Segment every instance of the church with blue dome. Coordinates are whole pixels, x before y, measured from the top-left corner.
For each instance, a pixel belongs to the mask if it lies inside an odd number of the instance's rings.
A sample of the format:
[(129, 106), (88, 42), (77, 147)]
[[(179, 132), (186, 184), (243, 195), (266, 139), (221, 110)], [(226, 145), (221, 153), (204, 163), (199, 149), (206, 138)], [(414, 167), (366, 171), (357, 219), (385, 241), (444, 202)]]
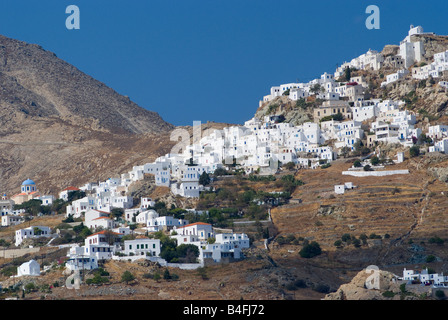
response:
[(15, 195), (11, 197), (11, 200), (13, 200), (15, 204), (22, 204), (22, 203), (39, 197), (40, 196), (35, 182), (32, 180), (28, 178), (28, 179), (22, 182), (21, 189), (21, 193)]
[(21, 190), (22, 193), (29, 193), (37, 191), (36, 185), (34, 181), (30, 179), (27, 179), (22, 183)]

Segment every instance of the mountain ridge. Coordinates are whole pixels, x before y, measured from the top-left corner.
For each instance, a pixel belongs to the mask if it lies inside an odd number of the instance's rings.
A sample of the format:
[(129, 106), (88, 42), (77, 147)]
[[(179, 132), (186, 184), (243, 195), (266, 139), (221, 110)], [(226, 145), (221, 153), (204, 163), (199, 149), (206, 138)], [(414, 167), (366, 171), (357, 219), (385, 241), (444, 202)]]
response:
[(42, 117), (55, 115), (75, 123), (89, 120), (100, 127), (114, 132), (118, 131), (134, 133), (156, 133), (165, 132), (174, 129), (174, 125), (165, 122), (156, 112), (147, 110), (132, 102), (128, 97), (120, 95), (110, 87), (86, 74), (70, 64), (60, 59), (53, 52), (44, 50), (40, 45), (26, 43), (0, 35), (0, 77), (2, 88), (0, 105), (4, 109), (20, 111), (27, 115)]
[(144, 109), (106, 85), (81, 71), (40, 46), (13, 39), (0, 35), (0, 191), (9, 195), (19, 192), (21, 182), (28, 178), (35, 180), (41, 193), (56, 194), (68, 185), (78, 186), (90, 181), (103, 180), (130, 170), (133, 166), (148, 162), (168, 152), (174, 143), (170, 141), (170, 133), (176, 127), (166, 122), (155, 112)]

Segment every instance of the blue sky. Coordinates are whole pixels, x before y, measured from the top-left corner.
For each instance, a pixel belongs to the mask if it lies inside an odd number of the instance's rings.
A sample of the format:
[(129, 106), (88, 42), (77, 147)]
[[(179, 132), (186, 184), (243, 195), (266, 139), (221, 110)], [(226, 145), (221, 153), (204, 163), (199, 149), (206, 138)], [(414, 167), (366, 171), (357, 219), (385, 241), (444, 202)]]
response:
[[(380, 50), (387, 44), (398, 44), (406, 35), (410, 25), (422, 25), (425, 31), (448, 35), (447, 13), (448, 1), (443, 0), (420, 2), (409, 0), (366, 1), (362, 0), (285, 1), (279, 0), (128, 0), (52, 0), (0, 0), (0, 34), (27, 42), (40, 44), (44, 49), (55, 52), (57, 56), (130, 98), (142, 107), (158, 112), (165, 120), (176, 125), (192, 125), (194, 120), (223, 122), (240, 124), (252, 117), (262, 96), (268, 94), (271, 86), (298, 81), (305, 82), (317, 77), (324, 72), (334, 72), (336, 65), (362, 54), (369, 49)], [(66, 6), (76, 4), (81, 12), (81, 30), (66, 30)], [(372, 4), (380, 7), (380, 30), (368, 30), (365, 26), (367, 6)]]

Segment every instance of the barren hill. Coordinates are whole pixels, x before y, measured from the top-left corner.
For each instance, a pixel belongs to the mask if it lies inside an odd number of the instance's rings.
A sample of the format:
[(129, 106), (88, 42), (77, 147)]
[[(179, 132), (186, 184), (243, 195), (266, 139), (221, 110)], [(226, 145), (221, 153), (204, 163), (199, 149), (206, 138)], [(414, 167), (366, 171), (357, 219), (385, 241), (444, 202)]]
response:
[(166, 123), (157, 113), (143, 109), (131, 101), (126, 97), (119, 94), (112, 89), (82, 72), (73, 66), (60, 59), (53, 53), (45, 50), (37, 45), (29, 44), (2, 36), (0, 36), (0, 70), (1, 92), (0, 97), (2, 134), (7, 129), (12, 128), (14, 118), (20, 113), (30, 117), (57, 117), (73, 124), (84, 124), (111, 131), (117, 131), (133, 133), (162, 133), (174, 128), (173, 125)]
[(39, 46), (0, 36), (0, 191), (11, 195), (19, 190), (21, 181), (27, 178), (35, 179), (41, 192), (55, 192), (68, 185), (77, 185), (90, 181), (96, 181), (125, 172), (135, 165), (141, 165), (169, 151), (173, 143), (169, 142), (169, 134), (174, 126), (164, 121), (157, 113), (144, 109), (105, 85), (82, 72)]

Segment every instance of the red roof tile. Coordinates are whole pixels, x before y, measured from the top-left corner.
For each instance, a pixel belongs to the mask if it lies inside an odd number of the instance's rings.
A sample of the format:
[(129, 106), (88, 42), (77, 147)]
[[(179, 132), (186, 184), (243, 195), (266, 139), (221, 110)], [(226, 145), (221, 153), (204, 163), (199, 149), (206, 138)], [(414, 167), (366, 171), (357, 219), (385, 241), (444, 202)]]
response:
[(70, 186), (61, 191), (76, 191), (81, 190), (77, 188), (72, 186)]

